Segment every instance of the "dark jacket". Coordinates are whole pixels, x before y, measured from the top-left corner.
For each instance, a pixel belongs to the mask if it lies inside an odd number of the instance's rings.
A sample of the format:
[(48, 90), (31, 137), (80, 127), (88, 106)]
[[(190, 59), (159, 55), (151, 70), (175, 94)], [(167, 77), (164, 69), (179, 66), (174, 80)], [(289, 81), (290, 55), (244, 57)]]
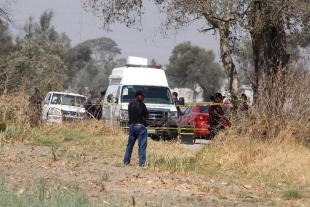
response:
[(129, 124), (136, 123), (145, 124), (143, 125), (147, 126), (146, 117), (146, 116), (148, 113), (146, 106), (143, 102), (138, 100), (139, 99), (134, 99), (134, 100), (130, 102), (128, 106)]
[(224, 117), (224, 112), (221, 106), (222, 105), (216, 104), (212, 105), (211, 105), (209, 109), (209, 122), (211, 126), (220, 125), (224, 125), (225, 115)]
[[(178, 118), (182, 117), (182, 112), (180, 108), (181, 107), (176, 106), (176, 107), (178, 114)], [(173, 99), (175, 104), (178, 105), (180, 104), (180, 100), (179, 102), (178, 98), (175, 98)]]
[(84, 107), (87, 112), (94, 116), (95, 115), (96, 107), (95, 99), (92, 95), (92, 97), (88, 98), (87, 99), (85, 103), (84, 102)]

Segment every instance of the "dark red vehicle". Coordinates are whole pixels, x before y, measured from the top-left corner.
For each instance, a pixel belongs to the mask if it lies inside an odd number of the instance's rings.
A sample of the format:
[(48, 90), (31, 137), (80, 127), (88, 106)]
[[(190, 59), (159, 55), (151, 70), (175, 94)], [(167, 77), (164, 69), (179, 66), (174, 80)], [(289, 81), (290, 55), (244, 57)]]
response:
[[(208, 123), (209, 113), (208, 115), (209, 108), (212, 103), (213, 102), (196, 102), (198, 103), (189, 104), (189, 105), (184, 112), (182, 117), (179, 123), (179, 127), (181, 127), (187, 125), (194, 127), (194, 138), (207, 138), (210, 134), (210, 130), (209, 132), (210, 124)], [(226, 114), (227, 110), (232, 106), (228, 104), (223, 104), (222, 107), (223, 110)], [(224, 125), (227, 129), (229, 127), (227, 123), (225, 121)]]

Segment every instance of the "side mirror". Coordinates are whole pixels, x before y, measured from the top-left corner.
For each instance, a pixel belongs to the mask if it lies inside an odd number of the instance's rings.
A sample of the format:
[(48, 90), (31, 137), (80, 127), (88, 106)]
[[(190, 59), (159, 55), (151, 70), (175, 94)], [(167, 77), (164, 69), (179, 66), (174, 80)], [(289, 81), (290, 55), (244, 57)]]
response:
[(113, 99), (113, 94), (109, 94), (107, 97), (107, 102), (109, 102), (110, 103)]
[(44, 103), (47, 104), (49, 103), (49, 100), (44, 100)]
[(179, 99), (179, 103), (180, 105), (184, 105), (185, 104), (185, 100), (184, 97), (180, 97)]
[(114, 103), (118, 103), (118, 101), (119, 99), (115, 97), (114, 99)]

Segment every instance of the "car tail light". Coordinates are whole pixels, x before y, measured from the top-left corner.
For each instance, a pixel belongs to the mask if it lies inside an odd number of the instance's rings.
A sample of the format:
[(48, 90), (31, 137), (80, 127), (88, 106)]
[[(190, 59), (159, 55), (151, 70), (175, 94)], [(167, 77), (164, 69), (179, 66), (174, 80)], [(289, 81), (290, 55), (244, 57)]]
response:
[(198, 120), (203, 120), (203, 116), (199, 115), (201, 116), (198, 116)]

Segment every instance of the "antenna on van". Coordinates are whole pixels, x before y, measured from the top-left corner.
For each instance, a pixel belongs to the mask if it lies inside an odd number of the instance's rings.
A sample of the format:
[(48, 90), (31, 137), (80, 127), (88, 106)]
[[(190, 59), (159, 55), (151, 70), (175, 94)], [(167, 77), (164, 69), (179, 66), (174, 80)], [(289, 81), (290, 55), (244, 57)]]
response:
[(130, 64), (126, 64), (126, 67), (141, 67), (150, 68), (154, 68), (161, 69), (162, 67), (162, 65), (140, 65)]

